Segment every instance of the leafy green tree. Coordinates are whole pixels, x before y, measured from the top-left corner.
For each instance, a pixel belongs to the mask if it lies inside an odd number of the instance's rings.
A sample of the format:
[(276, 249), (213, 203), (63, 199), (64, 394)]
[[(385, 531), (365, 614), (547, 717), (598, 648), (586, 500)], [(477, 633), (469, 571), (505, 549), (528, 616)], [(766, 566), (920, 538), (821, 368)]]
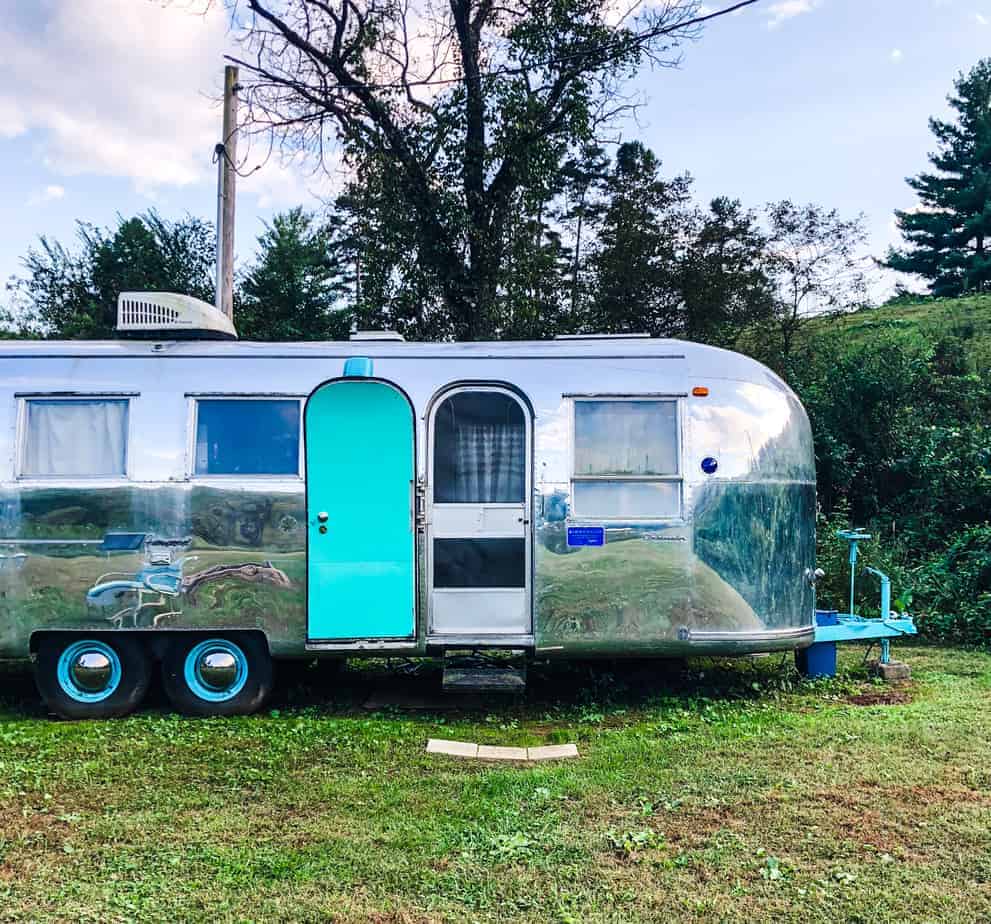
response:
[(767, 206), (768, 236), (765, 270), (776, 286), (778, 303), (774, 324), (768, 328), (777, 335), (776, 347), (782, 357), (790, 357), (798, 331), (811, 316), (824, 313), (850, 311), (867, 303), (869, 278), (863, 251), (868, 241), (863, 214), (850, 219), (843, 218), (836, 209), (828, 209), (812, 203), (799, 206), (787, 199)]
[(593, 276), (592, 299), (588, 316), (581, 323), (583, 329), (600, 332), (644, 332), (664, 336), (677, 332), (680, 297), (677, 287), (678, 275), (679, 233), (690, 184), (687, 175), (668, 180), (661, 177), (659, 159), (640, 142), (627, 142), (618, 147), (613, 170), (603, 184), (603, 204), (597, 222), (597, 245), (590, 259)]
[(212, 302), (214, 289), (215, 240), (212, 225), (192, 216), (172, 222), (153, 210), (132, 218), (119, 218), (115, 229), (102, 229), (80, 222), (77, 227), (77, 249), (72, 250), (58, 242), (42, 237), (37, 248), (31, 248), (23, 261), (27, 276), (15, 279), (11, 285), (15, 311), (14, 323), (26, 333), (65, 339), (99, 339), (115, 336), (117, 296), (123, 291), (157, 291), (180, 292)]
[[(499, 315), (519, 196), (551, 188), (563, 162), (632, 106), (620, 89), (642, 63), (673, 64), (680, 43), (696, 36), (705, 15), (698, 0), (666, 0), (637, 7), (621, 18), (606, 0), (453, 0), (442, 5), (423, 0), (397, 4), (363, 0), (248, 0), (240, 38), (247, 52), (241, 62), (247, 116), (291, 149), (320, 155), (331, 138), (339, 141), (347, 162), (359, 175), (369, 164), (390, 188), (392, 214), (408, 233), (401, 253), (387, 239), (375, 284), (395, 294), (393, 269), (403, 257), (418, 264), (417, 278), (438, 293), (443, 312), (435, 313), (431, 302), (411, 326), (417, 330), (439, 330), (462, 340), (494, 336), (504, 325)], [(401, 316), (410, 318), (412, 305), (406, 302)]]
[(932, 295), (951, 296), (970, 291), (991, 290), (991, 129), (991, 58), (981, 60), (968, 74), (960, 74), (954, 84), (955, 92), (947, 99), (956, 116), (951, 120), (931, 118), (930, 127), (937, 140), (938, 150), (928, 156), (934, 169), (907, 180), (919, 196), (920, 208), (895, 212), (899, 228), (908, 246), (889, 249), (885, 265), (894, 270), (919, 275), (929, 280)]
[(315, 218), (299, 207), (275, 216), (258, 240), (258, 255), (242, 280), (240, 302), (235, 319), (239, 334), (244, 339), (283, 341), (345, 339), (350, 329), (351, 317), (346, 305), (353, 292), (354, 276), (347, 236), (341, 228), (318, 224)]
[(916, 335), (909, 341), (895, 331), (879, 331), (868, 341), (850, 344), (842, 331), (823, 330), (799, 344), (789, 368), (789, 381), (805, 405), (812, 423), (817, 465), (817, 495), (827, 514), (844, 500), (857, 526), (874, 519), (896, 523), (900, 532), (912, 535), (915, 549), (932, 549), (964, 525), (986, 522), (991, 503), (991, 428), (987, 423), (991, 410), (991, 390), (984, 378), (968, 367), (964, 345), (955, 338)]

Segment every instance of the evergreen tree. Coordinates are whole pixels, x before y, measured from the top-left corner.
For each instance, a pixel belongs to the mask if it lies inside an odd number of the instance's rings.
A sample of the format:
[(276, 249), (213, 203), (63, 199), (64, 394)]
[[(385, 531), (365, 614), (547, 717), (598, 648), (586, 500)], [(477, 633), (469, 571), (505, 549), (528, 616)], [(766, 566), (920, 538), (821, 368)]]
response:
[(546, 193), (535, 202), (530, 196), (518, 196), (509, 227), (509, 239), (497, 306), (498, 325), (497, 336), (501, 339), (543, 339), (568, 330), (567, 289), (571, 268), (570, 253), (563, 243), (560, 229), (546, 220), (551, 193)]
[(350, 315), (345, 306), (352, 289), (353, 274), (345, 236), (342, 227), (320, 226), (312, 215), (297, 207), (276, 216), (258, 240), (259, 252), (255, 262), (243, 279), (241, 300), (235, 319), (239, 334), (244, 339), (279, 341), (328, 340), (346, 338), (350, 329)]
[(991, 258), (988, 251), (991, 234), (991, 59), (983, 59), (967, 75), (961, 74), (955, 82), (955, 93), (947, 99), (956, 114), (953, 121), (931, 118), (930, 127), (938, 142), (938, 150), (928, 157), (936, 172), (925, 172), (907, 180), (916, 192), (922, 205), (918, 210), (896, 211), (896, 221), (909, 247), (889, 250), (885, 264), (893, 270), (920, 275), (929, 280), (932, 293), (939, 296), (952, 296), (968, 291), (991, 290)]
[(583, 313), (589, 285), (587, 252), (594, 241), (594, 223), (599, 204), (597, 198), (609, 175), (609, 159), (604, 149), (597, 143), (582, 145), (578, 154), (565, 162), (561, 169), (563, 202), (554, 215), (564, 230), (570, 245), (570, 258), (568, 270), (568, 311), (573, 325)]
[(369, 159), (358, 166), (355, 176), (335, 202), (335, 211), (347, 226), (348, 246), (354, 273), (353, 305), (357, 326), (361, 329), (390, 329), (400, 333), (408, 340), (445, 340), (454, 338), (452, 317), (443, 307), (442, 295), (434, 275), (419, 258), (419, 241), (416, 215), (396, 206), (401, 200), (397, 186), (403, 181), (383, 160)]
[(677, 290), (678, 228), (683, 219), (682, 208), (687, 201), (690, 181), (686, 175), (669, 181), (661, 177), (659, 159), (640, 142), (627, 142), (618, 147), (613, 171), (604, 184), (605, 199), (598, 223), (598, 243), (591, 260), (593, 296), (588, 317), (581, 325), (586, 329), (601, 332), (648, 332), (654, 335), (669, 335), (676, 331), (680, 297)]
[(691, 340), (733, 347), (740, 331), (754, 324), (766, 321), (774, 315), (776, 307), (775, 291), (767, 270), (767, 239), (756, 213), (743, 207), (739, 200), (717, 196), (706, 211), (695, 210), (687, 224), (687, 239), (679, 259), (678, 287), (681, 301), (679, 333)]

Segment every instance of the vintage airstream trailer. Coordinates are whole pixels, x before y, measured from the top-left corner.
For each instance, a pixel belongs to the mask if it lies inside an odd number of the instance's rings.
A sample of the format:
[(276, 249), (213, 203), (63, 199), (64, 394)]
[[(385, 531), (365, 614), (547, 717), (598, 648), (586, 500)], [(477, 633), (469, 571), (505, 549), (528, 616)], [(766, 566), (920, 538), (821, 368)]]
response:
[(0, 658), (34, 658), (39, 688), (52, 710), (69, 717), (119, 715), (136, 706), (160, 664), (166, 690), (177, 707), (198, 714), (240, 714), (258, 707), (272, 683), (272, 660), (363, 655), (416, 656), (452, 650), (513, 649), (537, 658), (648, 657), (766, 652), (802, 648), (813, 639), (814, 463), (809, 424), (798, 399), (775, 374), (743, 355), (687, 342), (636, 337), (577, 337), (544, 342), (408, 343), (389, 333), (358, 335), (350, 342), (282, 344), (173, 339), (174, 329), (151, 313), (142, 325), (158, 339), (99, 342), (11, 342), (0, 344), (0, 410), (3, 415), (0, 535)]

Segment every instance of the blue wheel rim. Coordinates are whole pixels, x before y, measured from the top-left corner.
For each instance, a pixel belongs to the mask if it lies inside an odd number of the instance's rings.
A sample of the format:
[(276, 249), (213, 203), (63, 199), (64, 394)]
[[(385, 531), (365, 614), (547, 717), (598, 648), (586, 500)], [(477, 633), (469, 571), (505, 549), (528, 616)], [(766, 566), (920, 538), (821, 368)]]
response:
[[(225, 639), (208, 639), (197, 644), (187, 653), (184, 664), (184, 678), (187, 686), (193, 694), (204, 701), (213, 702), (226, 702), (237, 696), (244, 687), (248, 679), (249, 669), (247, 656), (237, 644)], [(235, 678), (229, 685), (219, 689), (205, 682), (200, 670), (200, 665), (203, 658), (213, 653), (225, 653), (233, 657), (235, 664)]]
[[(106, 700), (116, 692), (122, 679), (122, 667), (119, 656), (113, 647), (101, 641), (87, 639), (72, 643), (60, 654), (57, 665), (57, 681), (61, 690), (70, 698), (79, 703), (98, 703)], [(110, 664), (110, 674), (107, 684), (102, 690), (96, 691), (86, 690), (77, 684), (72, 673), (72, 667), (77, 658), (87, 654), (98, 654), (107, 658)]]

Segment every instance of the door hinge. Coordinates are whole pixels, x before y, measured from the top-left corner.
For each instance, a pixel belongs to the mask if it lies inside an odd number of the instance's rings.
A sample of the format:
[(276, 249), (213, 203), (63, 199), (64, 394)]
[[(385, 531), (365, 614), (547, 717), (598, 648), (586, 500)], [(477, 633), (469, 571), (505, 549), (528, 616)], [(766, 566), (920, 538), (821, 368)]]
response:
[(426, 485), (422, 479), (417, 480), (415, 492), (415, 519), (416, 527), (418, 532), (424, 532), (427, 524), (426, 515)]

